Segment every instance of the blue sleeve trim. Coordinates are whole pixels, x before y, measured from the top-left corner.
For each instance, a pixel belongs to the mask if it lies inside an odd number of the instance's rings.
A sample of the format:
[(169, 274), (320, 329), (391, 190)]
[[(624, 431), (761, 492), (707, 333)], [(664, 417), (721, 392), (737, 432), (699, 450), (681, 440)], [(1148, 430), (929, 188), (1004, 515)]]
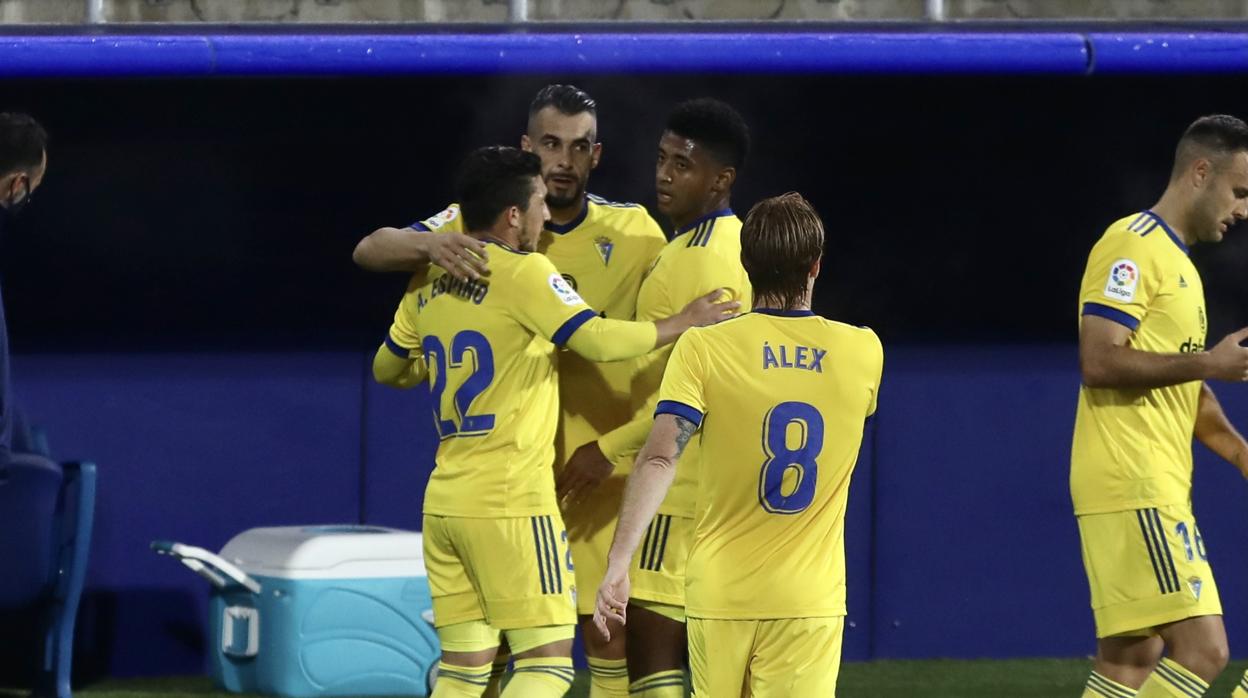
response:
[(585, 309), (568, 319), (552, 336), (551, 341), (557, 346), (561, 347), (565, 345), (575, 331), (591, 319), (597, 317), (597, 313), (591, 309)]
[(409, 227), (417, 231), (426, 232), (433, 232), (423, 221), (419, 221), (412, 223)]
[(396, 356), (403, 359), (411, 359), (410, 350), (401, 346), (390, 337), (387, 335), (384, 342), (385, 346)]
[(1134, 331), (1139, 327), (1140, 321), (1127, 313), (1121, 310), (1108, 306), (1090, 302), (1083, 305), (1082, 315), (1092, 315), (1104, 318), (1118, 323)]
[(691, 422), (696, 426), (700, 426), (703, 419), (703, 415), (701, 411), (687, 404), (678, 401), (670, 400), (661, 400), (658, 403), (655, 413), (655, 418), (661, 414), (672, 414), (685, 419)]

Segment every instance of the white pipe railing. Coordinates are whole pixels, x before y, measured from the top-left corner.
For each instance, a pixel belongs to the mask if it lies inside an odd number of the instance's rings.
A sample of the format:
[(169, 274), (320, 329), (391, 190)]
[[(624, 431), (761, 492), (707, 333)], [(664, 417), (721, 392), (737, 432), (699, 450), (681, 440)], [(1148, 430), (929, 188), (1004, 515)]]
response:
[(515, 23), (528, 21), (528, 0), (508, 0), (508, 16), (509, 22)]
[(106, 23), (104, 7), (104, 0), (86, 0), (86, 21), (90, 24), (101, 24)]
[(925, 0), (925, 19), (929, 21), (939, 22), (945, 20), (945, 5), (944, 0)]

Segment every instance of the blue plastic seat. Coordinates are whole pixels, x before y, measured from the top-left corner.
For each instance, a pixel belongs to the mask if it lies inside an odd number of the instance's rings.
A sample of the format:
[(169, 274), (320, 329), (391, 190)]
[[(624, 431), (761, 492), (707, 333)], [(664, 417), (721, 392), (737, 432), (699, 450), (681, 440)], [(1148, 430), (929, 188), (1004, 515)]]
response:
[(10, 463), (0, 464), (0, 569), (0, 611), (13, 612), (35, 608), (39, 616), (39, 651), (32, 695), (36, 698), (71, 698), (70, 681), (74, 624), (85, 576), (92, 526), (96, 486), (96, 466), (91, 463), (55, 463), (40, 454), (17, 454)]

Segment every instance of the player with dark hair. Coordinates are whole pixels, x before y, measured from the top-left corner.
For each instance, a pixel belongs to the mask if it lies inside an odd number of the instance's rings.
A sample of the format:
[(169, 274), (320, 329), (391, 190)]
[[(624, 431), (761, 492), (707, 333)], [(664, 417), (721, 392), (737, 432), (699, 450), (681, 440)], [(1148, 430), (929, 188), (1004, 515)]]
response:
[(442, 655), (434, 698), (478, 697), (489, 685), (502, 633), (515, 657), (515, 673), (502, 695), (532, 698), (563, 696), (572, 683), (571, 646), (576, 618), (574, 574), (551, 471), (558, 420), (557, 348), (564, 346), (592, 361), (616, 361), (642, 355), (670, 342), (687, 328), (720, 320), (734, 305), (714, 302), (715, 292), (657, 323), (606, 319), (588, 306), (543, 254), (533, 254), (548, 216), (539, 157), (514, 148), (492, 147), (474, 151), (460, 168), (456, 188), (468, 234), (488, 246), (493, 256), (489, 278), (464, 281), (437, 267), (416, 274), (373, 361), (377, 381), (402, 388), (428, 382), (440, 444), (426, 493), (423, 524), (424, 552)]
[[(871, 330), (826, 320), (810, 312), (812, 290), (820, 269), (825, 230), (816, 212), (801, 196), (792, 193), (759, 202), (750, 212), (741, 231), (741, 257), (754, 291), (754, 311), (715, 327), (691, 332), (676, 343), (667, 365), (649, 436), (629, 480), (605, 579), (598, 592), (596, 619), (628, 620), (631, 646), (637, 613), (635, 550), (652, 547), (655, 515), (681, 469), (696, 470), (695, 531), (688, 555), (685, 607), (689, 629), (688, 646), (696, 696), (834, 696), (840, 660), (845, 610), (844, 523), (850, 477), (856, 463), (866, 420), (875, 410), (883, 362), (881, 343)], [(686, 449), (699, 432), (700, 449), (693, 459)]]
[[(658, 318), (715, 288), (728, 288), (728, 297), (750, 303), (750, 283), (741, 262), (741, 223), (730, 208), (731, 190), (748, 156), (749, 136), (744, 120), (731, 106), (714, 99), (696, 99), (679, 104), (670, 115), (658, 146), (655, 180), (658, 206), (676, 228), (675, 237), (663, 250), (639, 291), (637, 319)], [(685, 561), (692, 538), (695, 471), (683, 463), (697, 461), (695, 442), (677, 470), (676, 481), (650, 526), (645, 544), (638, 552), (632, 573), (633, 606), (629, 626), (628, 665), (631, 695), (652, 698), (682, 695), (686, 651), (685, 602)], [(570, 463), (632, 461), (648, 435), (657, 395), (670, 350), (656, 351), (636, 383), (634, 419), (573, 453)], [(575, 498), (576, 482), (567, 485)]]
[(1112, 223), (1091, 251), (1081, 285), (1079, 347), (1082, 378), (1073, 438), (1070, 482), (1095, 620), (1099, 648), (1084, 698), (1201, 696), (1227, 663), (1228, 649), (1219, 596), (1191, 506), (1192, 442), (1193, 436), (1248, 476), (1248, 445), (1227, 419), (1206, 380), (1248, 381), (1248, 328), (1234, 333), (1206, 351), (1207, 320), (1201, 279), (1187, 252), (1193, 244), (1219, 242), (1228, 228), (1248, 216), (1248, 125), (1232, 116), (1216, 115), (1197, 119), (1180, 138), (1168, 186), (1154, 207)]
[[(589, 94), (575, 86), (555, 84), (540, 89), (528, 107), (526, 130), (519, 140), (522, 148), (540, 156), (551, 219), (538, 239), (537, 249), (550, 258), (570, 286), (609, 318), (631, 319), (636, 316), (638, 291), (643, 277), (667, 241), (659, 227), (642, 206), (612, 202), (587, 193), (589, 175), (601, 160), (602, 146), (597, 140), (597, 104)], [(571, 451), (629, 420), (633, 411), (632, 390), (638, 364), (634, 361), (597, 364), (565, 352), (560, 361), (560, 419), (554, 464), (565, 495), (568, 481), (578, 483), (576, 497), (565, 500), (573, 560), (583, 586), (595, 587), (605, 570), (607, 550), (631, 457), (623, 457), (612, 463), (567, 463)], [(452, 204), (439, 214), (404, 229), (381, 228), (361, 241), (354, 252), (358, 264), (372, 270), (415, 270), (431, 261), (459, 279), (476, 280), (486, 272), (488, 252), (479, 241), (465, 234), (460, 206)], [(591, 698), (627, 698), (628, 677), (622, 631), (606, 643), (591, 626), (592, 599), (586, 594), (577, 600), (591, 673)]]
[[(31, 202), (34, 192), (42, 183), (47, 167), (47, 134), (43, 127), (29, 115), (17, 113), (0, 113), (0, 234), (9, 227), (18, 214)], [(0, 465), (11, 460), (14, 443), (14, 423), (16, 411), (11, 392), (7, 326), (4, 316), (2, 299), (0, 299)]]

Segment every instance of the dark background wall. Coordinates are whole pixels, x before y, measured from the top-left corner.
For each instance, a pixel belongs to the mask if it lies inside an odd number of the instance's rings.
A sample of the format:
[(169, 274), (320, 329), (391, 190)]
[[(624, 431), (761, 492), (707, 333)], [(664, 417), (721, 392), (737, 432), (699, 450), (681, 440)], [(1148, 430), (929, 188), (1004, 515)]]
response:
[[(186, 673), (203, 667), (206, 585), (145, 546), (159, 536), (219, 549), (233, 534), (252, 526), (353, 520), (415, 528), (432, 441), (424, 396), (380, 388), (368, 382), (367, 361), (387, 326), (405, 280), (356, 270), (349, 255), (359, 237), (380, 224), (404, 224), (440, 209), (450, 198), (449, 174), (458, 157), (476, 144), (517, 141), (531, 93), (560, 75), (528, 78), (88, 81), (7, 81), (0, 85), (0, 107), (35, 112), (52, 131), (51, 170), (33, 205), (2, 242), (0, 259), (18, 389), (34, 420), (48, 426), (55, 456), (89, 458), (100, 464), (100, 497), (88, 593), (81, 618), (79, 665), (88, 673)], [(796, 188), (813, 201), (825, 218), (830, 240), (815, 308), (828, 316), (874, 327), (886, 341), (886, 384), (851, 494), (849, 657), (1072, 656), (1092, 650), (1092, 627), (1066, 482), (1077, 373), (1073, 347), (1077, 288), (1087, 251), (1109, 221), (1153, 203), (1164, 185), (1175, 138), (1194, 117), (1219, 110), (1248, 116), (1248, 101), (1235, 78), (897, 78), (676, 76), (656, 78), (597, 77), (574, 80), (598, 98), (606, 154), (590, 188), (603, 196), (652, 204), (652, 154), (668, 108), (687, 96), (716, 95), (738, 106), (754, 128), (755, 151), (733, 203), (741, 214), (760, 197)], [(1198, 448), (1196, 506), (1227, 606), (1233, 653), (1248, 647), (1248, 611), (1232, 591), (1248, 584), (1248, 563), (1231, 555), (1248, 544), (1239, 474)], [(1248, 323), (1248, 235), (1236, 229), (1224, 244), (1193, 252), (1205, 279), (1213, 340)], [(1248, 420), (1248, 391), (1231, 385), (1219, 389), (1233, 420)]]
[[(33, 207), (4, 243), (2, 267), (15, 347), (19, 351), (71, 348), (134, 350), (201, 348), (366, 348), (383, 332), (402, 279), (366, 275), (351, 266), (350, 250), (361, 235), (380, 224), (403, 224), (437, 210), (450, 199), (449, 173), (463, 152), (481, 143), (518, 141), (528, 99), (548, 78), (5, 82), (0, 104), (37, 113), (53, 133), (50, 174)], [(1108, 222), (1154, 202), (1165, 182), (1175, 139), (1195, 116), (1218, 111), (1245, 114), (1248, 103), (1236, 78), (1167, 79), (728, 77), (652, 78), (599, 77), (576, 80), (599, 99), (605, 157), (590, 186), (605, 197), (653, 204), (653, 150), (669, 107), (688, 96), (715, 95), (736, 104), (754, 128), (755, 149), (733, 203), (742, 214), (760, 197), (796, 188), (811, 198), (826, 219), (830, 238), (818, 303), (826, 314), (873, 326), (890, 342), (1071, 341), (1078, 281), (1087, 251)], [(1240, 283), (1248, 256), (1248, 236), (1233, 234), (1221, 247), (1194, 252), (1207, 284), (1213, 335), (1248, 323), (1248, 284)]]

